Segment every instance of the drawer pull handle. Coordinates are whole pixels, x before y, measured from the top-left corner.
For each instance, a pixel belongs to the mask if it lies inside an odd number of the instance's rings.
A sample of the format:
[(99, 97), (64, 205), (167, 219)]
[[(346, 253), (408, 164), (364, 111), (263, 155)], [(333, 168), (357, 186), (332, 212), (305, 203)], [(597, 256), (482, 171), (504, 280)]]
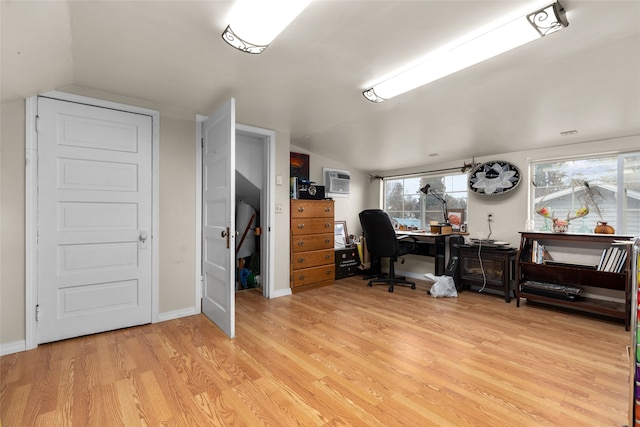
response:
[(298, 228), (301, 229), (305, 228), (304, 227), (304, 224), (298, 224)]
[(296, 244), (299, 246), (304, 246), (304, 241), (300, 241)]
[(305, 276), (303, 275), (301, 275), (299, 276), (298, 277), (299, 280), (304, 280), (305, 278)]
[(331, 258), (331, 256), (332, 255), (329, 254), (325, 255), (325, 259), (327, 259), (327, 260)]
[(325, 242), (326, 244), (331, 243), (331, 240), (327, 238), (326, 240), (325, 238)]
[(325, 226), (325, 228), (331, 228), (332, 226), (332, 224), (330, 223), (326, 223)]
[(331, 212), (331, 208), (329, 207), (325, 207), (325, 212)]
[(305, 262), (305, 258), (298, 258), (298, 263), (303, 263)]
[(324, 273), (329, 276), (330, 275), (332, 274), (332, 270), (328, 270)]
[(298, 212), (304, 212), (304, 207), (301, 206), (297, 208)]

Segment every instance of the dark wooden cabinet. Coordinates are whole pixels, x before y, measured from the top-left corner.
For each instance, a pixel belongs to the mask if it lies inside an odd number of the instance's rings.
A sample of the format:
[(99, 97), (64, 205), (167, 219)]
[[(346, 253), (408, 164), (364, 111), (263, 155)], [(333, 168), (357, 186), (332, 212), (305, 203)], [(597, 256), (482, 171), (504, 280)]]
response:
[[(543, 232), (522, 232), (518, 258), (517, 287), (517, 306), (521, 299), (551, 306), (561, 307), (572, 311), (606, 317), (623, 322), (628, 329), (630, 320), (630, 284), (631, 236), (594, 234), (545, 233)], [(604, 250), (615, 246), (626, 253), (626, 259), (621, 266), (619, 272), (602, 270), (599, 266)], [(545, 294), (531, 288), (530, 284), (558, 285), (579, 290), (572, 298), (565, 298), (566, 294), (553, 291)], [(601, 295), (603, 288), (607, 296)]]
[(504, 293), (505, 300), (508, 304), (511, 300), (512, 292), (515, 297), (515, 287), (516, 283), (515, 278), (517, 249), (513, 248), (501, 246), (497, 247), (473, 245), (459, 245), (459, 276), (462, 289), (469, 289), (472, 287), (487, 288), (497, 290)]
[(361, 272), (358, 268), (360, 265), (360, 261), (357, 248), (355, 247), (348, 247), (350, 248), (335, 249), (335, 278), (340, 279), (360, 274)]

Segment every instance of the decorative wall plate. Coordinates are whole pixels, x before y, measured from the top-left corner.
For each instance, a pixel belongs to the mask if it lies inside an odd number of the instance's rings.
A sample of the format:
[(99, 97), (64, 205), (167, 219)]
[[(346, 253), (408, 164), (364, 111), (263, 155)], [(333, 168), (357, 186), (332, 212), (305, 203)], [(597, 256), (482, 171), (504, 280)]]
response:
[(478, 194), (489, 195), (496, 195), (503, 194), (516, 188), (520, 181), (521, 177), (519, 169), (511, 163), (504, 161), (496, 160), (483, 163), (475, 167), (469, 174), (468, 182), (470, 190)]

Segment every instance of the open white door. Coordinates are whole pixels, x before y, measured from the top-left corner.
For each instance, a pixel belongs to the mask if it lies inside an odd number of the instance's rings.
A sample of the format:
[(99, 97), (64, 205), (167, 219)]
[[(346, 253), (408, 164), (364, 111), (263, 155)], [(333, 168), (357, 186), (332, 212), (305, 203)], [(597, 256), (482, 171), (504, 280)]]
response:
[(202, 229), (203, 245), (203, 290), (202, 309), (205, 315), (231, 338), (235, 337), (235, 210), (235, 100), (232, 98), (204, 121), (202, 132), (203, 137), (202, 170), (203, 181), (202, 192), (203, 225)]

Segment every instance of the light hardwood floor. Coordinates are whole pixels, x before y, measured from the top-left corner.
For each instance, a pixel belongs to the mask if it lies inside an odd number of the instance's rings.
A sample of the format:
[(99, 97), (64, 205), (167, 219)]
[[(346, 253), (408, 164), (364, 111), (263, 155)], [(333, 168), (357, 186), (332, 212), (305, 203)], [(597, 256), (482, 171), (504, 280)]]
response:
[(268, 301), (254, 290), (237, 294), (237, 339), (229, 340), (202, 315), (42, 345), (31, 351), (5, 356), (0, 359), (0, 417), (2, 427), (53, 426), (325, 426), (620, 426), (627, 424), (629, 365), (626, 347), (631, 340), (621, 325), (531, 306), (508, 304), (500, 297), (463, 291), (458, 298), (435, 299), (427, 295), (424, 283), (415, 290), (398, 286), (391, 295), (383, 285), (370, 288), (358, 277), (338, 281), (335, 285)]

